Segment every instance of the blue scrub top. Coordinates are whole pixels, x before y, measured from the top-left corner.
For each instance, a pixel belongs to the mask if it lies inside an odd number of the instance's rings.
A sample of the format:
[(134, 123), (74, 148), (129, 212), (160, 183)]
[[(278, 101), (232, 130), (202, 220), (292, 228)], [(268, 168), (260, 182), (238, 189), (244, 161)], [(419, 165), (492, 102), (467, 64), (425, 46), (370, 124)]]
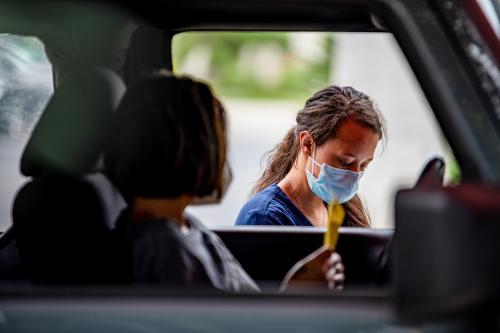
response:
[(240, 211), (236, 220), (235, 225), (278, 225), (301, 226), (313, 226), (311, 223), (292, 202), (279, 186), (274, 184), (257, 193), (246, 203)]

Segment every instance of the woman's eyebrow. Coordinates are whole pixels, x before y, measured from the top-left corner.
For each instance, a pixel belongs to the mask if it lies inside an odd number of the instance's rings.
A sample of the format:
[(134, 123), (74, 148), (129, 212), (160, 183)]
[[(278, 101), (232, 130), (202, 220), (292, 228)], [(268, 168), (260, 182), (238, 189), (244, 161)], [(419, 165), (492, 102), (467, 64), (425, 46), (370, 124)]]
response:
[(348, 154), (343, 153), (339, 153), (339, 155), (337, 156), (347, 158), (356, 159), (356, 156), (355, 156)]
[[(349, 154), (339, 153), (339, 155), (338, 156), (342, 158), (352, 159), (356, 160), (357, 158), (358, 157)], [(370, 158), (365, 160), (362, 162), (368, 163), (372, 161), (373, 161), (374, 157), (372, 157)]]

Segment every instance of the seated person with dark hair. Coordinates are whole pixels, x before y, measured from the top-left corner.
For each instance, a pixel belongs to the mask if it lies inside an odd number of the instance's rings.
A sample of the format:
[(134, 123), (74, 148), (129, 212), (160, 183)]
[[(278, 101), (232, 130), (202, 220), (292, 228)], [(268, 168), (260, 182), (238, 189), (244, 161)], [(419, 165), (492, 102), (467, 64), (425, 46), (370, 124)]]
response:
[[(116, 232), (120, 239), (124, 240), (131, 259), (128, 271), (132, 280), (141, 283), (153, 282), (186, 287), (212, 287), (228, 291), (259, 291), (258, 286), (248, 275), (218, 237), (196, 220), (185, 215), (184, 210), (195, 198), (210, 194), (214, 191), (221, 191), (223, 170), (226, 159), (226, 133), (225, 112), (220, 102), (213, 96), (209, 87), (205, 84), (186, 77), (176, 77), (165, 71), (160, 71), (137, 83), (128, 91), (115, 115), (109, 143), (105, 153), (105, 172), (127, 199), (130, 208), (122, 215), (117, 223)], [(344, 280), (343, 267), (339, 255), (322, 248), (308, 257), (290, 271), (284, 285), (296, 281), (321, 281), (330, 288), (341, 288)]]

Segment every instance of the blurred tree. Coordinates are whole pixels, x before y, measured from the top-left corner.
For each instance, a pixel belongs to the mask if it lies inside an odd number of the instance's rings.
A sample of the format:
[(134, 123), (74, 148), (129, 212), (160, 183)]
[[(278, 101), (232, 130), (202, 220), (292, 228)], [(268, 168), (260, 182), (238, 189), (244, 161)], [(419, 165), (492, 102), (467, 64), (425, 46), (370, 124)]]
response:
[(461, 170), (459, 165), (457, 161), (452, 154), (448, 159), (447, 163), (446, 172), (446, 177), (448, 180), (448, 184), (451, 185), (457, 185), (460, 183), (461, 179)]
[(181, 74), (189, 74), (208, 81), (220, 95), (231, 97), (260, 98), (289, 98), (304, 99), (312, 93), (328, 84), (333, 46), (332, 35), (327, 33), (294, 33), (272, 32), (186, 32), (175, 36), (173, 42), (173, 62), (175, 72)]

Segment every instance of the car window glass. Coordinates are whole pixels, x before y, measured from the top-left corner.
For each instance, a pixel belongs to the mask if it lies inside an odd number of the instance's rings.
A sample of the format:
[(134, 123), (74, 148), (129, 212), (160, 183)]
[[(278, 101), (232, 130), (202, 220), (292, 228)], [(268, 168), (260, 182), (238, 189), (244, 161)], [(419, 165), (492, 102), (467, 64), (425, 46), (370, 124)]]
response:
[(19, 163), (22, 152), (31, 131), (53, 91), (52, 68), (45, 54), (44, 46), (38, 39), (31, 37), (23, 37), (15, 35), (4, 34), (0, 36), (0, 173), (1, 177), (0, 196), (0, 231), (5, 230), (11, 223), (11, 207), (16, 192), (24, 180), (19, 171)]
[(216, 94), (220, 96), (228, 111), (229, 125), (229, 159), (234, 174), (233, 181), (222, 203), (217, 205), (192, 206), (188, 210), (209, 226), (229, 226), (233, 225), (239, 210), (248, 199), (252, 188), (265, 166), (262, 156), (279, 142), (295, 122), (295, 115), (310, 95), (329, 84), (352, 86), (370, 95), (377, 103), (387, 121), (388, 140), (379, 145), (375, 159), (364, 174), (359, 194), (367, 206), (374, 228), (393, 227), (393, 195), (398, 188), (412, 186), (428, 160), (435, 156), (442, 156), (447, 164), (446, 181), (459, 181), (459, 169), (434, 117), (431, 109), (402, 52), (391, 34), (381, 33), (328, 33), (310, 32), (268, 33), (186, 32), (175, 36), (173, 42), (174, 71), (179, 74), (189, 74), (206, 80), (213, 85)]

